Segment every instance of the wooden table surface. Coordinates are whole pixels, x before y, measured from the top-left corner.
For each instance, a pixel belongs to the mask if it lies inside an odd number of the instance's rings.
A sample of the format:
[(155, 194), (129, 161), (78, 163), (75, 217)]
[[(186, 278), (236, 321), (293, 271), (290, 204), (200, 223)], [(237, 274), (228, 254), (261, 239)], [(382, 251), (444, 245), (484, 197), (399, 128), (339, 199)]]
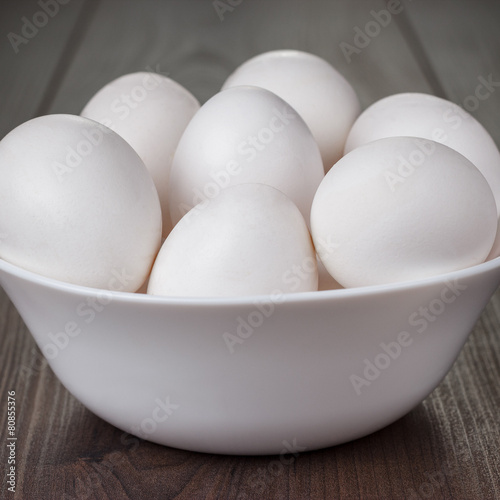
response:
[[(316, 53), (331, 62), (354, 86), (364, 107), (387, 94), (409, 91), (429, 92), (460, 104), (476, 116), (500, 145), (500, 2), (456, 0), (371, 1), (209, 0), (160, 1), (104, 0), (2, 0), (0, 6), (0, 138), (20, 123), (39, 115), (51, 113), (79, 113), (88, 99), (107, 82), (130, 71), (151, 70), (165, 74), (184, 85), (203, 102), (218, 90), (227, 75), (238, 65), (254, 54), (277, 48), (296, 48)], [(401, 420), (367, 437), (340, 446), (303, 453), (286, 465), (273, 456), (249, 457), (219, 456), (172, 449), (133, 438), (96, 417), (73, 398), (54, 376), (10, 300), (0, 290), (0, 442), (1, 498), (32, 499), (209, 499), (310, 498), (341, 499), (500, 499), (500, 291), (491, 299), (450, 373), (430, 396)], [(17, 392), (17, 493), (7, 491), (7, 391)], [(395, 13), (383, 27), (375, 18), (377, 12), (390, 7)], [(364, 42), (355, 34), (367, 31), (372, 34)]]

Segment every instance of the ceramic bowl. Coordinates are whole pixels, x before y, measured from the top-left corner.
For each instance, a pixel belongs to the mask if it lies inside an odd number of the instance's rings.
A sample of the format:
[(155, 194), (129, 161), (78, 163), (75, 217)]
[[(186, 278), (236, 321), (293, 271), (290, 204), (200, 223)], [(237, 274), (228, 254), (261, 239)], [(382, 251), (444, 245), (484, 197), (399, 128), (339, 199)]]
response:
[(228, 299), (166, 298), (119, 292), (110, 292), (63, 283), (31, 273), (0, 260), (0, 282), (18, 310), (57, 377), (71, 393), (91, 411), (122, 430), (160, 444), (194, 451), (230, 454), (275, 454), (322, 448), (359, 438), (390, 424), (421, 402), (439, 383), (451, 367), (485, 305), (500, 284), (500, 258), (470, 268), (413, 282), (353, 289)]

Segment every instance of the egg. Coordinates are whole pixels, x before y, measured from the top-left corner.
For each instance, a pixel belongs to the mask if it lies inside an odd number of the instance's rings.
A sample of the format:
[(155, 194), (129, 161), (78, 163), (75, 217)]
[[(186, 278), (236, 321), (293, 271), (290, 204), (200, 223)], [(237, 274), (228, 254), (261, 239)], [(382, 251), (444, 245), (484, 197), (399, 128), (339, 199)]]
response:
[(200, 106), (196, 98), (186, 89), (172, 79), (153, 72), (139, 72), (121, 76), (101, 88), (89, 101), (81, 112), (81, 116), (95, 120), (111, 128), (128, 142), (141, 157), (153, 178), (159, 195), (163, 216), (163, 236), (167, 235), (171, 228), (167, 190), (169, 173), (173, 156), (179, 140), (186, 126)]
[(5, 235), (0, 248), (0, 258), (24, 269), (65, 282), (97, 288), (127, 291), (135, 291), (145, 281), (161, 243), (161, 211), (157, 192), (150, 175), (141, 159), (127, 142), (108, 128), (89, 119), (71, 115), (48, 115), (33, 119), (15, 128), (0, 141), (0, 233)]
[(342, 158), (326, 175), (315, 196), (311, 212), (311, 230), (316, 249), (329, 273), (344, 287), (374, 285), (419, 279), (468, 267), (482, 262), (486, 259), (494, 241), (497, 225), (497, 209), (492, 191), (483, 175), (469, 160), (455, 150), (434, 141), (410, 137), (394, 137), (377, 140), (355, 149)]
[(305, 221), (295, 204), (279, 190), (266, 185), (249, 183), (232, 186), (226, 189), (201, 208), (188, 212), (174, 228), (163, 244), (156, 260), (149, 280), (148, 293), (153, 295), (186, 296), (234, 297), (261, 294), (272, 294), (277, 300), (285, 293), (317, 290), (318, 277), (315, 253)]
[(263, 183), (279, 189), (297, 205), (304, 217), (308, 221), (313, 196), (324, 175), (320, 152), (312, 135), (302, 118), (283, 100), (271, 92), (257, 87), (243, 86), (219, 92), (204, 104), (189, 123), (180, 140), (173, 159), (168, 191), (171, 215), (173, 224), (177, 223), (183, 215), (196, 205), (203, 204), (216, 197), (228, 186), (246, 183)]
[(310, 129), (320, 148), (325, 172), (342, 156), (345, 140), (350, 129), (361, 109), (358, 98), (352, 86), (336, 69), (323, 59), (313, 54), (295, 50), (276, 50), (261, 54), (247, 61), (237, 68), (225, 81), (223, 89), (241, 85), (251, 85), (261, 87), (273, 92), (290, 104), (302, 117)]
[(436, 141), (448, 146), (465, 156), (481, 171), (489, 183), (495, 196), (498, 211), (500, 215), (500, 153), (492, 138), (483, 126), (471, 115), (456, 104), (435, 96), (419, 93), (403, 93), (389, 96), (374, 103), (361, 114), (354, 124), (348, 136), (345, 147), (346, 153), (363, 144), (380, 138), (398, 136), (414, 136)]

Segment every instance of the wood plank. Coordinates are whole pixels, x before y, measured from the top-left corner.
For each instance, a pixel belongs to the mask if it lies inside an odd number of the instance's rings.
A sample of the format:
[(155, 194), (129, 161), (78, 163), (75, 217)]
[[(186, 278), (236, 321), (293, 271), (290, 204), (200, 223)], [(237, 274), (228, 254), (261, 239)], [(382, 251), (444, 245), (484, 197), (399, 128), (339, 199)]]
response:
[(196, 1), (155, 3), (150, 1), (138, 3), (132, 0), (120, 1), (120, 23), (112, 22), (118, 8), (117, 0), (101, 1), (97, 21), (90, 26), (83, 50), (77, 53), (50, 111), (79, 113), (87, 101), (103, 85), (122, 74), (153, 68), (181, 83), (203, 103), (219, 90), (226, 77), (240, 64), (254, 55), (273, 49), (290, 48), (314, 52), (328, 60), (353, 84), (364, 106), (385, 95), (406, 90), (427, 91), (431, 89), (395, 23), (390, 23), (366, 48), (346, 59), (340, 43), (354, 43), (355, 27), (364, 27), (373, 18), (369, 11), (384, 9), (384, 1), (330, 2), (326, 0), (312, 2), (279, 0), (271, 2), (263, 0), (245, 2), (224, 13), (221, 20), (212, 2)]
[[(433, 410), (434, 417), (446, 448), (444, 452), (448, 460), (454, 460), (462, 478), (461, 484), (472, 498), (500, 498), (500, 463), (498, 449), (500, 441), (500, 387), (498, 383), (500, 375), (500, 351), (499, 292), (497, 292), (482, 316), (450, 375), (446, 380), (424, 404)], [(435, 75), (444, 97), (460, 105), (482, 123), (500, 147), (500, 124), (497, 118), (497, 112), (500, 107), (500, 38), (497, 33), (500, 22), (500, 4), (496, 2), (454, 2), (446, 0), (438, 2), (419, 2), (405, 1), (405, 13), (398, 21), (411, 47), (421, 51), (428, 64), (428, 71)], [(450, 493), (456, 498), (460, 497), (459, 485), (454, 483)]]
[(2, 75), (0, 79), (0, 138), (16, 126), (39, 114), (39, 110), (47, 96), (57, 82), (53, 79), (62, 58), (73, 45), (74, 32), (85, 0), (74, 0), (66, 5), (59, 5), (59, 10), (52, 8), (52, 15), (46, 14), (35, 0), (25, 1), (5, 0), (0, 8), (0, 61), (2, 61)]
[[(2, 36), (0, 47), (0, 56), (2, 75), (0, 79), (0, 138), (16, 126), (38, 114), (57, 83), (57, 72), (65, 55), (75, 42), (74, 36), (84, 4), (84, 0), (75, 0), (69, 5), (61, 5), (57, 12), (55, 6), (46, 17), (38, 2), (9, 0), (1, 4), (0, 31)], [(23, 322), (2, 289), (0, 295), (0, 392), (4, 397), (10, 389), (16, 391), (16, 407), (17, 427), (21, 433), (19, 444), (30, 442), (33, 434), (32, 422), (39, 418), (40, 400), (36, 398), (47, 390), (61, 391), (60, 384), (52, 374)], [(21, 461), (17, 470), (19, 482), (24, 480), (26, 455), (18, 455)], [(6, 428), (6, 411), (0, 413), (0, 434), (3, 444)], [(3, 468), (7, 461), (3, 445), (0, 460)], [(2, 495), (6, 490), (6, 476), (2, 473)], [(40, 384), (46, 384), (45, 388), (39, 391)], [(34, 22), (39, 26), (29, 27)], [(54, 415), (58, 413), (56, 407)]]
[[(500, 37), (498, 32), (500, 24), (500, 2), (487, 0), (481, 2), (444, 0), (438, 2), (406, 0), (404, 13), (413, 31), (421, 44), (433, 73), (437, 76), (446, 98), (460, 105), (469, 112), (484, 125), (500, 147), (500, 123), (497, 117), (500, 106), (500, 66), (499, 62), (500, 46)], [(479, 92), (480, 100), (475, 96), (478, 86), (484, 87)], [(491, 82), (485, 86), (484, 81)], [(411, 36), (409, 42), (412, 46)]]

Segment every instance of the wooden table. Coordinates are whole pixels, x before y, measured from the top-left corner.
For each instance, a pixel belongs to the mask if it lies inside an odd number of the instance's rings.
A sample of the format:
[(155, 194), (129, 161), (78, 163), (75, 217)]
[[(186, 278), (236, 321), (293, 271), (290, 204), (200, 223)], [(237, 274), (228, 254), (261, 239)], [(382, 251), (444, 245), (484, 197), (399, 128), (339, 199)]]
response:
[[(183, 84), (203, 102), (218, 90), (228, 74), (249, 56), (275, 48), (295, 48), (313, 52), (327, 59), (352, 82), (364, 107), (385, 95), (407, 91), (429, 92), (460, 104), (477, 117), (500, 145), (500, 1), (437, 0), (389, 1), (277, 1), (231, 0), (207, 1), (57, 0), (34, 1), (2, 0), (0, 11), (0, 137), (19, 124), (38, 115), (52, 113), (79, 113), (88, 99), (105, 83), (124, 73), (149, 69), (165, 74)], [(453, 368), (435, 391), (409, 414), (387, 428), (357, 441), (327, 449), (303, 453), (285, 465), (276, 456), (242, 457), (209, 455), (172, 449), (132, 438), (90, 413), (63, 388), (41, 355), (22, 320), (4, 293), (0, 292), (0, 391), (3, 407), (0, 412), (0, 469), (2, 473), (1, 498), (32, 499), (256, 499), (260, 498), (393, 499), (441, 498), (470, 500), (500, 498), (500, 292), (493, 296)], [(7, 390), (17, 392), (17, 493), (7, 492), (6, 467)], [(392, 8), (390, 22), (376, 21), (377, 11)], [(361, 32), (370, 34), (364, 41), (354, 36)], [(50, 13), (43, 15), (42, 4)]]

